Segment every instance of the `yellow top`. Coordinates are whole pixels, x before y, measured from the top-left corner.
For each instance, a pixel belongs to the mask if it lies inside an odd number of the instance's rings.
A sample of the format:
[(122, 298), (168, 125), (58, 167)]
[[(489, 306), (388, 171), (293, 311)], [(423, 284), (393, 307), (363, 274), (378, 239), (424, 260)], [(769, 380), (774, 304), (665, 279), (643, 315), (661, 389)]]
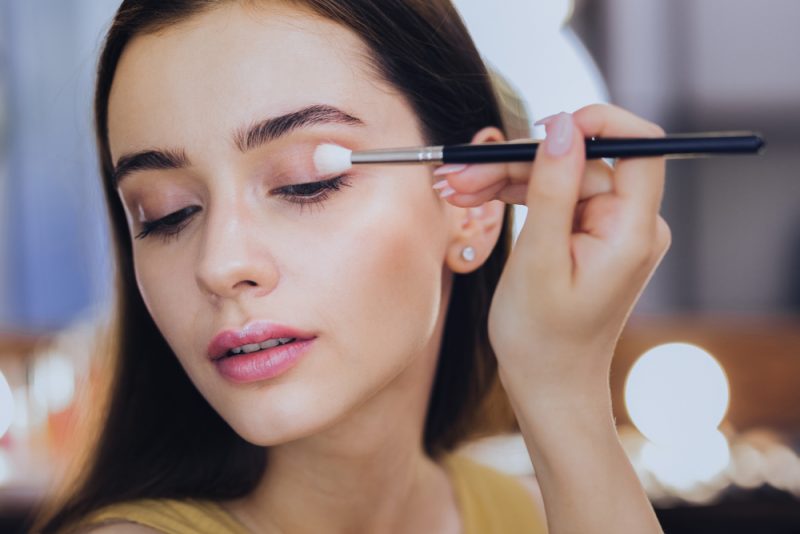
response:
[[(464, 455), (450, 454), (443, 459), (454, 489), (460, 512), (465, 534), (537, 534), (546, 532), (544, 522), (529, 492), (516, 478), (471, 460)], [(123, 521), (135, 522), (167, 534), (252, 534), (245, 526), (214, 501), (195, 500), (144, 499), (111, 505), (96, 512), (81, 523), (80, 527)]]

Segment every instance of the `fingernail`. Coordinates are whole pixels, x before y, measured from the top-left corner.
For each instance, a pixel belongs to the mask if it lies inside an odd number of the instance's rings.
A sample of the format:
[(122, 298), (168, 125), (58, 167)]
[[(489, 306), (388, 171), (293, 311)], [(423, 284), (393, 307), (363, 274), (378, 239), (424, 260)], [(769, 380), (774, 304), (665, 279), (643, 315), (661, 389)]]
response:
[(432, 173), (436, 176), (441, 176), (451, 174), (453, 174), (464, 171), (469, 165), (463, 164), (448, 164), (439, 167)]
[(436, 190), (440, 190), (445, 188), (449, 186), (449, 182), (445, 179), (444, 179), (435, 183), (432, 187)]
[(446, 187), (446, 188), (442, 190), (439, 194), (440, 198), (446, 198), (452, 195), (456, 192), (452, 187)]
[(558, 157), (565, 155), (570, 150), (573, 139), (574, 125), (571, 115), (566, 113), (560, 113), (546, 124), (547, 135), (545, 141), (545, 147), (547, 151), (551, 156)]
[(534, 126), (545, 125), (549, 123), (559, 115), (560, 114), (554, 114), (545, 117), (539, 120), (534, 123)]

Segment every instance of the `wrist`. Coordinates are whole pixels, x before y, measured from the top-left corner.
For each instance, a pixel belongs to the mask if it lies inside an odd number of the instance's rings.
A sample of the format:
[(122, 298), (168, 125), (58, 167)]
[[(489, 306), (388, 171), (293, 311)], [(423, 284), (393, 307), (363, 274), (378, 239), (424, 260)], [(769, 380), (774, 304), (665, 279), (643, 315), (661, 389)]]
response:
[(528, 374), (522, 373), (498, 364), (498, 376), (510, 400), (529, 410), (552, 410), (577, 409), (582, 407), (607, 406), (610, 410), (611, 400), (608, 366), (604, 366), (598, 369), (581, 369), (568, 374), (564, 373), (544, 377), (542, 372)]

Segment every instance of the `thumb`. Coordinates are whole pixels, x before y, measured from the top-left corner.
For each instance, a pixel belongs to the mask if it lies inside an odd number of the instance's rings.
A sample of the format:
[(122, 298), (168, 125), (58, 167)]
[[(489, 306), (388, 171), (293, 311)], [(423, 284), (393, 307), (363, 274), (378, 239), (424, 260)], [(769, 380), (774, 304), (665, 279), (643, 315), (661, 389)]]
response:
[(535, 265), (553, 274), (571, 275), (571, 257), (570, 246), (574, 214), (579, 197), (581, 181), (585, 164), (585, 144), (583, 135), (570, 114), (561, 113), (540, 121), (546, 125), (547, 136), (537, 153), (531, 172), (527, 195), (528, 214), (518, 239), (527, 242), (526, 249), (535, 256)]

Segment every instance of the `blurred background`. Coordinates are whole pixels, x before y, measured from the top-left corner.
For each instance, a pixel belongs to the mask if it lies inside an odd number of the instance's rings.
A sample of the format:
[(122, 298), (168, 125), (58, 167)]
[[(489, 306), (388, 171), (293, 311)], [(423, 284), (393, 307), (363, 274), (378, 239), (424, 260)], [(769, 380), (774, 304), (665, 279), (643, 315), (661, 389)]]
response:
[[(598, 101), (611, 101), (662, 125), (669, 132), (756, 130), (767, 138), (767, 152), (757, 156), (670, 161), (662, 214), (673, 229), (673, 245), (647, 288), (621, 337), (612, 371), (612, 390), (620, 436), (668, 532), (800, 532), (800, 170), (800, 31), (800, 2), (793, 0), (505, 0), (501, 3), (461, 0), (456, 2), (487, 61), (503, 74), (526, 101), (531, 120)], [(0, 0), (0, 532), (22, 532), (25, 516), (64, 469), (71, 452), (82, 443), (70, 432), (93, 400), (105, 353), (97, 343), (110, 309), (113, 270), (94, 154), (91, 115), (93, 71), (101, 39), (119, 0)], [(532, 470), (518, 435), (483, 440), (466, 448), (472, 455), (511, 473)]]

